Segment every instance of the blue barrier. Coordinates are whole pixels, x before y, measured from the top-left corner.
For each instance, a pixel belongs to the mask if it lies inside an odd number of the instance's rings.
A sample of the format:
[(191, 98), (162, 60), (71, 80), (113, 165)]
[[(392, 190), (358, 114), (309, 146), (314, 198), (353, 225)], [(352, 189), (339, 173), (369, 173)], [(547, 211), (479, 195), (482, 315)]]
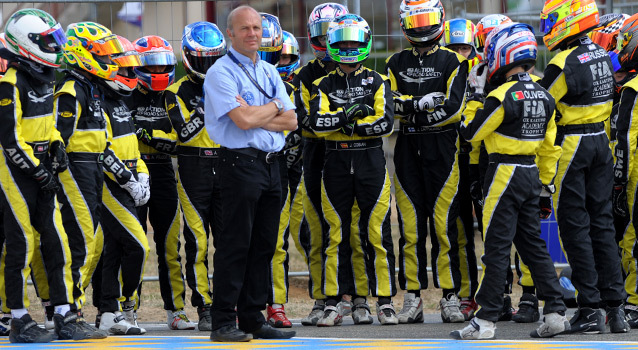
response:
[(559, 237), (558, 231), (558, 227), (553, 211), (549, 219), (541, 220), (541, 236), (546, 242), (547, 248), (554, 263), (567, 263), (567, 259), (563, 253)]

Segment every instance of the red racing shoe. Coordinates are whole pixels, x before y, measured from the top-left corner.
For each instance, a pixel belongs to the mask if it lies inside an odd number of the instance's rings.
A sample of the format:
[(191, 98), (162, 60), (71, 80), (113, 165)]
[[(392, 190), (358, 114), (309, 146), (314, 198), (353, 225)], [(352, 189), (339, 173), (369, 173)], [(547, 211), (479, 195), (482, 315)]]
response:
[(283, 304), (281, 307), (274, 308), (269, 304), (267, 307), (267, 320), (270, 325), (276, 328), (292, 328), (292, 323), (286, 316)]

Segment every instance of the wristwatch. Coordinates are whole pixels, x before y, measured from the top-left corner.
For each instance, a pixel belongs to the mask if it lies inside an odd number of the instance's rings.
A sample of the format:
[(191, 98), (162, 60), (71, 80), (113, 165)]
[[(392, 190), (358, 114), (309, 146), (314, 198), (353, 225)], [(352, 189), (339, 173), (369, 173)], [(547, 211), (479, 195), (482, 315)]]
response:
[(275, 104), (278, 109), (279, 113), (281, 113), (282, 112), (284, 108), (282, 102), (277, 99), (273, 99), (272, 102), (275, 103)]

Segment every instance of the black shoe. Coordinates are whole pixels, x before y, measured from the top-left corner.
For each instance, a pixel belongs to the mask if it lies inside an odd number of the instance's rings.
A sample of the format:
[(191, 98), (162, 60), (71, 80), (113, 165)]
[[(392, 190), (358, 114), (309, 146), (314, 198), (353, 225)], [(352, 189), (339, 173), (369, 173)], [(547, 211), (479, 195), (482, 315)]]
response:
[(245, 342), (249, 341), (253, 339), (253, 335), (249, 333), (246, 333), (232, 325), (227, 325), (212, 331), (210, 338), (212, 341), (225, 342)]
[(512, 320), (513, 310), (511, 302), (511, 299), (509, 295), (504, 295), (503, 300), (503, 308), (499, 314), (498, 322), (499, 321), (508, 321)]
[(198, 330), (201, 331), (211, 331), (212, 329), (212, 317), (210, 312), (211, 306), (209, 305), (205, 305), (207, 306), (199, 307), (197, 309), (199, 319), (198, 324)]
[(11, 317), (5, 316), (7, 317), (2, 317), (0, 320), (0, 336), (7, 336), (10, 334), (11, 324)]
[(538, 307), (538, 299), (533, 294), (525, 293), (521, 296), (519, 304), (519, 308), (517, 312), (512, 316), (512, 320), (518, 323), (531, 323), (536, 322), (540, 319), (540, 315)]
[(274, 328), (267, 323), (263, 323), (262, 327), (252, 333), (254, 339), (290, 339), (296, 335), (296, 331), (282, 331)]
[(79, 317), (77, 312), (69, 311), (63, 316), (56, 313), (53, 318), (55, 326), (55, 330), (59, 340), (73, 340), (96, 339), (101, 339), (106, 338), (103, 333), (86, 323), (82, 317)]
[(625, 320), (627, 321), (631, 328), (638, 328), (638, 306), (631, 304), (625, 304), (624, 309), (625, 316)]
[(83, 328), (89, 332), (93, 333), (90, 339), (103, 339), (108, 337), (108, 332), (104, 330), (100, 330), (99, 327), (99, 323), (94, 326), (90, 325), (84, 318), (84, 316), (81, 310), (78, 310), (77, 313), (79, 319), (80, 319), (79, 323)]
[(594, 309), (587, 307), (583, 307), (578, 309), (574, 315), (570, 320), (570, 333), (600, 334), (605, 332), (605, 319), (600, 309)]
[(36, 322), (32, 320), (29, 314), (26, 314), (20, 318), (13, 318), (11, 321), (11, 329), (9, 339), (11, 343), (47, 343), (52, 341), (54, 337), (53, 334), (37, 326)]
[(607, 318), (607, 322), (610, 328), (611, 333), (626, 333), (630, 330), (630, 326), (625, 318), (625, 313), (622, 307), (607, 307), (606, 310)]

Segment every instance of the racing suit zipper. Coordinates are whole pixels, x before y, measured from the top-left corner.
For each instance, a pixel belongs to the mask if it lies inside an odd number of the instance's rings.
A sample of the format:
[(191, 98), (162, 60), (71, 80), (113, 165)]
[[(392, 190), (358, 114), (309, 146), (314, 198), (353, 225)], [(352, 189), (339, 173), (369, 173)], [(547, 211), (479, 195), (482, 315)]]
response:
[(351, 175), (355, 173), (354, 172), (353, 160), (351, 157), (350, 162), (350, 173)]

